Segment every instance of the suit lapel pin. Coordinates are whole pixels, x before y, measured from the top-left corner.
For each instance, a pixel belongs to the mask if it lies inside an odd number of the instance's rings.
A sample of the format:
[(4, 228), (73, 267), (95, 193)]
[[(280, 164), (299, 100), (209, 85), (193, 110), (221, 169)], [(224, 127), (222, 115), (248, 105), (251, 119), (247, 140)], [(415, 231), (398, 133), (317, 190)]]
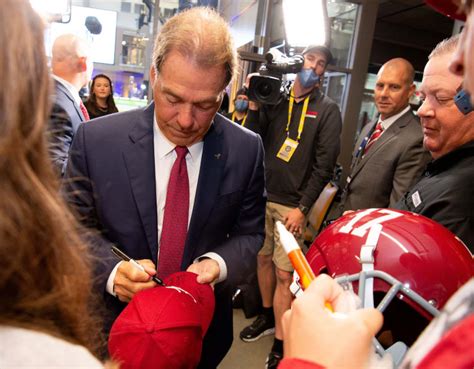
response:
[(218, 154), (214, 154), (214, 156), (218, 161), (220, 159), (221, 155), (221, 153), (216, 153)]

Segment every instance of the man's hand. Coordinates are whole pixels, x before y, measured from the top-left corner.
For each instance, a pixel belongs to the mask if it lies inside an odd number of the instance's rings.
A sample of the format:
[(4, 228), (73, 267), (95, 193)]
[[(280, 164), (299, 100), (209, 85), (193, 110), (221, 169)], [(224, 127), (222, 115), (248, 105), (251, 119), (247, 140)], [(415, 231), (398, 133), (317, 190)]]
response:
[[(328, 369), (339, 368), (364, 368), (369, 358), (370, 351), (372, 347), (372, 338), (381, 327), (383, 320), (382, 314), (377, 309), (361, 309), (346, 313), (338, 313), (338, 304), (342, 305), (344, 294), (341, 286), (331, 278), (326, 275), (320, 275), (312, 282), (308, 288), (293, 304), (291, 310), (286, 311), (283, 317), (284, 352), (286, 357), (293, 357), (315, 362)], [(324, 307), (326, 302), (330, 303), (337, 313), (333, 313)]]
[(296, 208), (288, 212), (284, 219), (284, 224), (288, 231), (292, 233), (296, 236), (301, 236), (303, 227), (304, 226), (305, 216), (298, 208)]
[(147, 258), (142, 260), (137, 260), (137, 262), (145, 268), (145, 272), (140, 270), (130, 262), (122, 262), (117, 270), (114, 281), (114, 291), (121, 302), (129, 302), (136, 293), (143, 290), (155, 287), (156, 283), (151, 280), (151, 276), (156, 274), (156, 268), (153, 262)]
[[(249, 90), (250, 82), (250, 81), (253, 76), (257, 76), (261, 74), (258, 73), (251, 73), (247, 75), (244, 85), (246, 87), (247, 91)], [(260, 104), (254, 101), (250, 100), (249, 101), (249, 110), (255, 110), (253, 111), (259, 110), (260, 106)]]
[(192, 264), (188, 267), (187, 271), (197, 274), (197, 282), (203, 284), (209, 284), (213, 287), (220, 274), (220, 269), (218, 263), (214, 259), (207, 258)]

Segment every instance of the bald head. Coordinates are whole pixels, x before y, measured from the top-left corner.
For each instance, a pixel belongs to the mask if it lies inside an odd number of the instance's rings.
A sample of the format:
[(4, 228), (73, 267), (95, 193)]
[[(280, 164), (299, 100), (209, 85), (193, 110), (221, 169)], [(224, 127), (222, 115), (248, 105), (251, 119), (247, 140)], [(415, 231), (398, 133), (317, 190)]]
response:
[(53, 62), (59, 62), (71, 58), (83, 56), (87, 56), (89, 53), (89, 49), (87, 43), (82, 39), (75, 35), (71, 34), (65, 34), (56, 38), (53, 45), (52, 54), (52, 58)]
[(92, 62), (90, 56), (90, 51), (89, 46), (86, 41), (75, 35), (71, 34), (65, 34), (58, 37), (54, 42), (52, 50), (52, 70), (53, 74), (73, 84), (78, 90), (84, 86), (88, 81), (92, 73)]
[(402, 58), (395, 58), (386, 62), (381, 68), (378, 73), (378, 75), (382, 73), (386, 69), (390, 69), (395, 70), (401, 74), (404, 78), (407, 85), (412, 85), (414, 81), (415, 72), (414, 68), (411, 63), (407, 60)]
[(396, 58), (388, 61), (382, 66), (377, 75), (377, 79), (374, 94), (376, 106), (383, 120), (399, 113), (409, 106), (409, 100), (415, 91), (415, 85), (413, 84), (414, 76), (414, 69), (411, 63), (402, 58)]

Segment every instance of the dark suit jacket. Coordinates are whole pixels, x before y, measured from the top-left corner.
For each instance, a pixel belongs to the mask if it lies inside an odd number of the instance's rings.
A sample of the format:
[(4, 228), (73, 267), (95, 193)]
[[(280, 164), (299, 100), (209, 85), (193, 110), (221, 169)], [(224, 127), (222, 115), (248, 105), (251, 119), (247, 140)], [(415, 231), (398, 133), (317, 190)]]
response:
[(55, 80), (55, 92), (52, 110), (50, 116), (49, 127), (50, 155), (55, 166), (60, 174), (63, 175), (66, 167), (69, 150), (74, 136), (79, 126), (85, 119), (79, 107), (70, 93), (64, 85)]
[[(113, 320), (125, 306), (105, 291), (106, 280), (118, 260), (111, 257), (110, 247), (114, 243), (133, 258), (157, 260), (157, 219), (153, 141), (153, 127), (154, 103), (146, 108), (117, 114), (100, 118), (80, 126), (71, 147), (68, 167), (66, 191), (85, 222), (102, 233), (94, 238), (91, 243), (101, 263), (97, 268), (98, 285), (105, 298), (110, 316)], [(266, 196), (264, 187), (263, 146), (259, 136), (217, 115), (204, 139), (202, 159), (194, 207), (188, 231), (181, 267), (184, 271), (196, 258), (210, 251), (216, 252), (225, 260), (228, 273), (227, 280), (215, 286), (216, 309), (213, 321), (205, 340), (200, 368), (215, 368), (232, 343), (232, 315), (231, 296), (234, 286), (242, 281), (247, 273), (256, 269), (256, 255), (264, 240), (264, 220)]]
[(350, 181), (346, 186), (344, 196), (344, 210), (348, 210), (368, 208), (384, 208), (393, 206), (420, 176), (424, 168), (431, 158), (429, 154), (423, 147), (423, 135), (419, 121), (412, 111), (408, 111), (392, 124), (380, 137), (367, 152), (365, 156), (357, 155), (358, 150), (365, 137), (373, 131), (376, 121), (369, 123), (363, 128), (355, 146), (351, 168)]

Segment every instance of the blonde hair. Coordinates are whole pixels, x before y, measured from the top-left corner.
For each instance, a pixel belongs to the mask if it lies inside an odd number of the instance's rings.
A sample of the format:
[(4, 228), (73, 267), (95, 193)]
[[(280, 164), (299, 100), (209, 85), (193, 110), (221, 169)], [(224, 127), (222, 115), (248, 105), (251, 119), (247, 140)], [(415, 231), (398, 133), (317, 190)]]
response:
[(210, 8), (199, 7), (195, 7), (182, 12), (168, 20), (155, 40), (153, 56), (153, 64), (157, 72), (159, 72), (169, 53), (174, 50), (194, 61), (198, 65), (205, 68), (214, 66), (223, 65), (226, 71), (226, 78), (224, 82), (223, 87), (227, 85), (232, 79), (235, 73), (237, 66), (237, 57), (228, 25), (224, 19), (216, 12)]
[(58, 179), (55, 174), (48, 154), (45, 128), (49, 114), (50, 80), (43, 41), (44, 25), (27, 0), (0, 0), (0, 22), (2, 26), (0, 32), (0, 84), (0, 188), (0, 301), (0, 324), (19, 326), (46, 332), (92, 349), (96, 342), (99, 328), (90, 311), (91, 273), (89, 254), (78, 233), (79, 226), (60, 195)]

